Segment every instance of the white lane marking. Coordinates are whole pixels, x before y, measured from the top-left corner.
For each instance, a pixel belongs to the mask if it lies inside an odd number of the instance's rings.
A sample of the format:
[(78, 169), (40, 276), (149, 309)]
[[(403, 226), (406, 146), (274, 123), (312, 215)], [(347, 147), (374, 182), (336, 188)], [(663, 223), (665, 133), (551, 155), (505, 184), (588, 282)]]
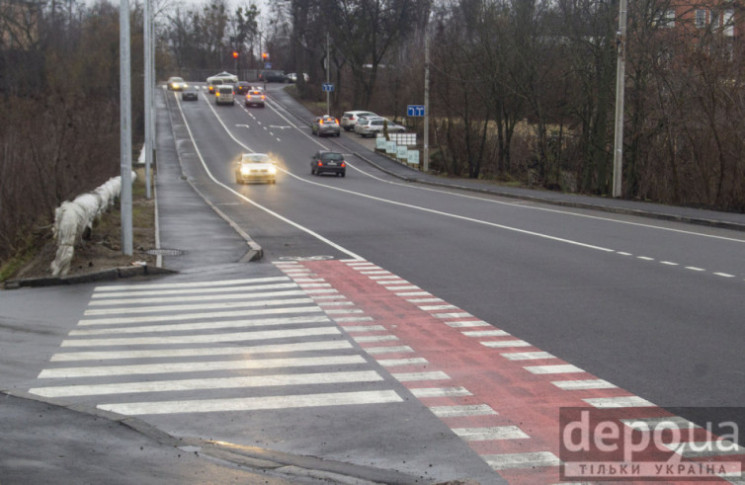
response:
[(503, 330), (482, 330), (478, 331), (463, 331), (462, 334), (466, 336), (476, 338), (483, 337), (487, 337), (491, 336), (496, 337), (510, 336), (510, 334)]
[(434, 371), (430, 372), (423, 372), (401, 373), (392, 373), (392, 376), (401, 382), (425, 381), (432, 380), (449, 380), (450, 378), (445, 372), (439, 371)]
[(534, 360), (547, 359), (552, 359), (557, 358), (551, 354), (547, 352), (541, 351), (535, 352), (525, 352), (505, 353), (499, 354), (511, 361)]
[(125, 290), (141, 291), (145, 289), (172, 289), (195, 288), (203, 287), (207, 288), (212, 287), (218, 287), (256, 283), (284, 282), (291, 281), (289, 277), (266, 277), (264, 278), (255, 278), (227, 280), (191, 282), (177, 283), (173, 282), (169, 283), (146, 283), (134, 285), (130, 284), (126, 285), (97, 286), (93, 292), (127, 291)]
[(586, 371), (580, 368), (570, 364), (564, 364), (562, 365), (554, 365), (532, 366), (527, 366), (523, 368), (534, 374), (540, 375), (543, 374), (575, 373), (581, 373)]
[[(185, 126), (189, 134), (192, 144), (205, 172), (214, 183), (257, 208), (295, 228), (312, 236), (354, 259), (363, 260), (363, 258), (306, 227), (299, 224), (260, 204), (221, 182), (214, 176), (207, 165), (195, 139), (189, 124), (183, 111), (180, 104), (178, 106)], [(228, 135), (237, 143), (252, 153), (254, 150), (238, 140), (233, 135), (217, 114), (213, 107), (207, 104)]]
[(602, 379), (589, 379), (585, 380), (572, 380), (552, 381), (552, 384), (564, 390), (578, 390), (601, 389), (607, 389), (618, 387), (609, 382)]
[(453, 328), (458, 328), (481, 327), (492, 327), (489, 323), (479, 320), (472, 321), (456, 321), (444, 322), (449, 326)]
[(703, 268), (692, 266), (686, 266), (685, 269), (698, 272), (702, 272), (706, 270)]
[(412, 388), (408, 390), (416, 397), (419, 398), (453, 397), (471, 396), (473, 394), (464, 387), (449, 387), (443, 388), (439, 387), (437, 388)]
[(299, 374), (262, 375), (222, 378), (211, 378), (151, 381), (82, 385), (58, 386), (49, 386), (30, 389), (30, 393), (47, 397), (62, 397), (162, 392), (225, 389), (324, 384), (361, 383), (378, 382), (384, 380), (376, 371), (350, 371), (348, 372), (330, 372)]
[(661, 264), (669, 266), (679, 266), (679, 264), (674, 262), (668, 261), (660, 261)]
[(460, 318), (465, 318), (472, 317), (472, 315), (466, 312), (451, 312), (449, 313), (441, 313), (433, 314), (434, 317), (441, 319), (447, 319), (451, 318), (455, 319)]
[(348, 309), (341, 308), (343, 309), (328, 309), (324, 310), (326, 314), (331, 315), (359, 314), (363, 313), (365, 312), (361, 309), (351, 308), (346, 308)]
[(330, 307), (349, 306), (353, 306), (355, 303), (351, 301), (318, 301), (317, 302), (318, 298), (314, 298), (314, 301), (316, 301), (319, 307), (324, 308)]
[(91, 298), (97, 302), (115, 298), (125, 298), (150, 297), (174, 295), (210, 294), (215, 293), (225, 294), (230, 293), (244, 293), (248, 295), (252, 291), (276, 290), (298, 288), (297, 284), (291, 282), (287, 283), (282, 283), (259, 285), (239, 285), (226, 287), (187, 289), (166, 289), (160, 290), (152, 289), (137, 291), (138, 290), (122, 291), (100, 292), (94, 292)]
[(379, 347), (366, 347), (362, 350), (371, 355), (375, 355), (393, 353), (411, 353), (415, 351), (409, 346), (381, 346)]
[(484, 346), (491, 348), (497, 348), (520, 347), (527, 347), (532, 345), (528, 342), (522, 340), (516, 339), (514, 340), (488, 341), (479, 342)]
[(645, 256), (637, 256), (637, 259), (645, 261), (654, 261), (654, 258)]
[(419, 290), (420, 288), (416, 286), (408, 284), (394, 284), (386, 285), (385, 287), (386, 289), (391, 291), (410, 290)]
[(379, 342), (392, 341), (399, 341), (398, 337), (391, 335), (368, 336), (364, 336), (350, 335), (354, 340), (359, 343)]
[(616, 253), (623, 256), (632, 256), (632, 254), (628, 252), (621, 251), (617, 251)]
[(84, 312), (84, 316), (112, 315), (167, 312), (216, 309), (214, 310), (260, 307), (302, 304), (314, 304), (313, 300), (307, 297), (299, 298), (280, 299), (255, 301), (225, 302), (209, 304), (205, 303), (195, 304), (145, 306), (129, 308), (122, 307), (110, 309), (89, 309)]
[(61, 342), (61, 347), (87, 347), (110, 346), (153, 345), (171, 345), (213, 343), (247, 341), (328, 335), (340, 335), (341, 331), (336, 327), (322, 327), (318, 328), (283, 330), (242, 332), (234, 333), (201, 335), (179, 336), (137, 337), (129, 338), (97, 339), (68, 339)]
[(445, 304), (443, 305), (423, 305), (418, 307), (420, 310), (425, 311), (438, 311), (443, 310), (458, 309), (458, 307), (454, 305), (449, 304)]
[(559, 466), (561, 462), (554, 453), (547, 451), (542, 452), (517, 453), (509, 454), (481, 455), (482, 457), (494, 470), (517, 469), (530, 469)]
[(726, 278), (733, 278), (736, 276), (731, 274), (722, 272), (713, 272), (714, 275)]
[(700, 426), (680, 416), (669, 416), (667, 417), (637, 418), (627, 419), (621, 419), (620, 421), (630, 428), (644, 432), (654, 431), (656, 429), (694, 429), (701, 428)]
[(353, 348), (350, 342), (343, 340), (329, 341), (303, 342), (298, 343), (232, 347), (194, 348), (147, 350), (65, 352), (54, 354), (50, 360), (52, 362), (66, 362), (92, 360), (117, 360), (140, 359), (150, 359), (180, 357), (188, 357), (230, 355), (252, 356), (256, 354), (271, 353), (283, 353), (313, 351), (349, 349)]
[(100, 404), (97, 408), (126, 415), (167, 414), (184, 413), (268, 410), (351, 405), (361, 405), (395, 403), (402, 402), (402, 398), (394, 391), (371, 391), (336, 393), (245, 398), (155, 402)]
[(451, 428), (454, 433), (466, 441), (480, 441), (499, 440), (522, 439), (527, 439), (530, 437), (517, 426), (497, 426), (495, 427), (467, 428)]
[(132, 298), (112, 299), (102, 299), (90, 301), (88, 307), (119, 305), (138, 304), (170, 303), (181, 302), (187, 300), (190, 302), (202, 301), (207, 302), (212, 301), (235, 300), (297, 296), (307, 296), (303, 290), (296, 290), (290, 290), (249, 293), (244, 292), (203, 295), (190, 295), (186, 297), (183, 295), (163, 297)]
[(366, 316), (364, 317), (340, 317), (336, 316), (332, 318), (334, 322), (339, 323), (351, 323), (368, 322), (375, 321), (373, 317)]
[(325, 316), (309, 316), (307, 317), (296, 317), (263, 319), (241, 320), (226, 320), (179, 324), (166, 324), (146, 326), (133, 326), (112, 328), (80, 329), (71, 330), (68, 336), (104, 335), (138, 333), (164, 332), (181, 331), (209, 330), (229, 328), (245, 328), (265, 326), (270, 326), (291, 325), (313, 323), (326, 323), (331, 320)]
[(384, 359), (378, 360), (378, 363), (385, 368), (412, 365), (427, 364), (428, 362), (425, 358), (415, 357), (416, 358), (393, 359)]
[(123, 324), (146, 323), (164, 322), (175, 320), (215, 319), (233, 317), (246, 317), (259, 315), (282, 314), (305, 313), (322, 312), (323, 310), (317, 306), (310, 307), (274, 308), (231, 311), (217, 311), (201, 313), (192, 313), (142, 316), (132, 317), (83, 319), (78, 322), (78, 326)]
[[(389, 275), (393, 274), (386, 270), (368, 270), (366, 271), (360, 271), (361, 274), (365, 275)], [(374, 277), (372, 276), (370, 277), (374, 279)]]
[(408, 292), (403, 292), (395, 293), (397, 297), (398, 296), (402, 297), (415, 296), (431, 296), (431, 294), (425, 291), (406, 291)]
[(584, 401), (593, 406), (600, 409), (607, 408), (622, 408), (645, 407), (656, 407), (656, 405), (638, 396), (617, 396), (619, 397), (597, 398), (585, 398)]
[(370, 279), (376, 281), (394, 280), (399, 281), (403, 281), (401, 277), (394, 275), (387, 271), (374, 271), (370, 272), (361, 272), (361, 274), (375, 274), (386, 273), (385, 275), (375, 276), (369, 276)]
[(286, 368), (337, 365), (352, 365), (368, 363), (363, 357), (358, 355), (348, 356), (304, 357), (273, 359), (234, 360), (198, 362), (119, 365), (87, 367), (72, 367), (42, 370), (38, 377), (40, 379), (130, 375), (139, 375), (169, 373), (205, 372), (219, 370), (240, 370)]
[(435, 415), (441, 418), (474, 416), (497, 415), (498, 413), (492, 409), (488, 404), (477, 404), (475, 405), (462, 405), (440, 406), (433, 406), (429, 408)]
[(350, 333), (363, 332), (384, 331), (388, 330), (384, 326), (380, 325), (361, 325), (357, 326), (353, 325), (345, 325), (347, 326), (342, 326), (346, 332)]
[(435, 297), (431, 298), (415, 298), (406, 300), (408, 301), (408, 302), (416, 304), (421, 303), (430, 303), (443, 302), (445, 301), (440, 298)]

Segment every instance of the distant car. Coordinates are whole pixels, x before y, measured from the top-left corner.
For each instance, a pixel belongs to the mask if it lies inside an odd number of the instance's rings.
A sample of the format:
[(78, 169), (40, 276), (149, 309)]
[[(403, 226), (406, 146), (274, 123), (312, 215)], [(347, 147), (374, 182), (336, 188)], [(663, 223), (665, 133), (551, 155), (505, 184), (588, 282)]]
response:
[(238, 95), (242, 95), (240, 96), (247, 94), (250, 89), (251, 89), (251, 85), (247, 82), (243, 81), (238, 81), (240, 82), (235, 83), (234, 88), (235, 86), (235, 94)]
[(207, 82), (208, 90), (209, 94), (215, 94), (217, 87), (225, 83), (222, 79), (212, 79)]
[(374, 137), (379, 133), (383, 133), (387, 129), (387, 133), (402, 133), (406, 131), (406, 128), (382, 117), (366, 117), (357, 123), (354, 129), (356, 133), (363, 137)]
[(212, 80), (220, 80), (224, 83), (228, 83), (235, 84), (239, 82), (238, 77), (235, 75), (224, 71), (213, 76), (208, 77), (206, 81), (208, 83)]
[(236, 163), (235, 172), (236, 182), (240, 184), (255, 182), (262, 182), (276, 184), (276, 175), (277, 171), (276, 162), (268, 154), (262, 153), (244, 153), (241, 158)]
[(278, 70), (264, 70), (259, 73), (259, 80), (265, 82), (270, 82), (283, 83), (287, 82), (287, 77), (284, 71)]
[(234, 88), (233, 88), (232, 84), (224, 84), (217, 87), (215, 95), (215, 105), (228, 104), (233, 105), (235, 102)]
[[(296, 83), (298, 79), (298, 74), (296, 73), (288, 73), (286, 76), (288, 82), (292, 83)], [(302, 75), (305, 83), (306, 81), (306, 84), (309, 80), (309, 76), (307, 73), (303, 73)]]
[(167, 82), (167, 86), (168, 90), (177, 91), (181, 91), (189, 85), (180, 77), (170, 77)]
[(372, 112), (368, 111), (354, 110), (356, 111), (348, 111), (343, 113), (341, 120), (341, 125), (345, 131), (349, 131), (354, 129), (354, 125), (358, 122), (359, 117), (378, 116), (378, 115)]
[(265, 95), (263, 91), (252, 88), (245, 96), (245, 107), (258, 106), (263, 108), (265, 105)]
[(312, 133), (318, 136), (340, 136), (340, 126), (337, 119), (328, 115), (320, 116), (314, 118), (311, 125)]
[(327, 151), (317, 151), (311, 159), (311, 175), (319, 175), (323, 173), (332, 173), (338, 176), (345, 177), (346, 169), (346, 163), (343, 154), (337, 152)]
[(188, 86), (181, 91), (181, 99), (184, 101), (192, 100), (193, 101), (198, 101), (198, 92), (195, 86)]

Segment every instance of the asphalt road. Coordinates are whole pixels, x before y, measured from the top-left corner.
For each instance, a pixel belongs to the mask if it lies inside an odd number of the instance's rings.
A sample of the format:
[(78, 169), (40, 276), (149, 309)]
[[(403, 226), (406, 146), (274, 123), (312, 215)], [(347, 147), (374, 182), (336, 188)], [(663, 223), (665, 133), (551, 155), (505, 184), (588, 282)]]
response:
[[(417, 480), (473, 479), (483, 483), (558, 483), (558, 412), (566, 407), (627, 408), (639, 419), (666, 410), (699, 423), (743, 419), (734, 407), (745, 401), (741, 356), (745, 274), (743, 231), (588, 209), (592, 202), (542, 204), (538, 192), (523, 199), (406, 181), (407, 173), (371, 151), (353, 135), (321, 140), (310, 135), (309, 114), (271, 85), (266, 108), (216, 106), (205, 92), (196, 103), (183, 103), (171, 92), (159, 101), (159, 156), (158, 179), (162, 245), (181, 254), (164, 257), (164, 265), (181, 273), (152, 283), (140, 281), (43, 291), (65, 311), (56, 315), (17, 306), (2, 313), (19, 327), (35, 327), (33, 359), (20, 347), (1, 363), (10, 371), (2, 388), (29, 392), (60, 404), (132, 416), (172, 436), (193, 436), (345, 463), (336, 471), (370, 479), (383, 469)], [(272, 152), (282, 161), (276, 185), (238, 185), (233, 178), (232, 161), (245, 151)], [(345, 178), (310, 175), (310, 155), (319, 148), (342, 151), (350, 164)], [(731, 225), (742, 224), (741, 216), (618, 202), (618, 211), (667, 211), (671, 218), (709, 220), (717, 218)], [(254, 306), (309, 318), (324, 312), (321, 320), (245, 322)], [(233, 343), (225, 339), (241, 326), (280, 325), (298, 333), (242, 335)], [(240, 363), (192, 354), (197, 349), (219, 355), (235, 345), (245, 358)], [(117, 353), (142, 348), (170, 351), (178, 343), (190, 357)], [(264, 250), (260, 263), (246, 263), (247, 237)], [(276, 380), (274, 386), (223, 380), (244, 377)], [(101, 354), (84, 356), (73, 351), (82, 346), (102, 346)], [(304, 382), (325, 373), (337, 381)], [(341, 346), (294, 350), (307, 344)], [(281, 288), (256, 289), (265, 284), (289, 285)], [(58, 362), (79, 359), (86, 365)], [(265, 291), (295, 292), (271, 296)]]

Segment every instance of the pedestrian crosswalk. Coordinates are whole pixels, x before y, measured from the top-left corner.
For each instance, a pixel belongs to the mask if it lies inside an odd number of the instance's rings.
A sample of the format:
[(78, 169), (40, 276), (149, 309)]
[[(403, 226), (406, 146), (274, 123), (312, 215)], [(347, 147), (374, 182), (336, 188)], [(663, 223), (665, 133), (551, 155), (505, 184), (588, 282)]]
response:
[(128, 415), (146, 415), (290, 409), (318, 406), (343, 406), (399, 403), (403, 401), (398, 392), (390, 387), (374, 362), (346, 336), (334, 315), (355, 315), (354, 305), (323, 281), (298, 282), (285, 275), (212, 281), (149, 283), (102, 286), (95, 289), (83, 317), (62, 342), (59, 351), (52, 356), (48, 366), (40, 372), (30, 393), (65, 402), (82, 400), (101, 409)]

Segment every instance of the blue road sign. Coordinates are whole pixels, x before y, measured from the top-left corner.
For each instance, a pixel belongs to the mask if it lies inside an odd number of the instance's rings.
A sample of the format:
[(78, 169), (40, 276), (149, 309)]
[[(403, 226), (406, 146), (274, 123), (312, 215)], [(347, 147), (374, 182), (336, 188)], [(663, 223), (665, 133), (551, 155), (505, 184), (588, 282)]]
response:
[(265, 62), (264, 69), (272, 69), (272, 64), (269, 62)]
[(330, 83), (323, 83), (322, 86), (322, 91), (325, 92), (333, 92), (334, 90), (334, 84)]
[(407, 108), (407, 116), (410, 117), (423, 117), (425, 114), (425, 106), (423, 105), (408, 105)]

